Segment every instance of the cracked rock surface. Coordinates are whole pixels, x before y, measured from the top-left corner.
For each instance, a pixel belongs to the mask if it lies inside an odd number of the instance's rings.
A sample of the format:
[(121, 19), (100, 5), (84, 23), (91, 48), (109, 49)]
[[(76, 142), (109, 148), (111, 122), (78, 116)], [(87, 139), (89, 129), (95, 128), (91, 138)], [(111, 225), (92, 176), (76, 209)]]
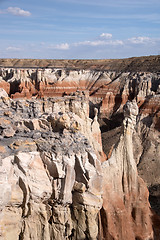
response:
[(136, 119), (138, 112), (136, 101), (127, 102), (124, 108), (124, 120), (120, 132), (120, 138), (107, 161), (102, 149), (101, 134), (97, 120), (97, 110), (93, 111), (95, 115), (93, 119), (89, 119), (89, 101), (85, 93), (80, 92), (73, 96), (67, 96), (62, 98), (34, 99), (20, 99), (14, 100), (9, 98), (4, 91), (1, 91), (0, 104), (0, 240), (27, 240), (32, 239), (55, 240), (88, 240), (111, 240), (159, 239), (158, 229), (153, 220), (154, 215), (150, 210), (148, 198), (148, 191), (144, 182), (138, 175), (136, 161), (134, 157), (132, 137), (135, 133)]
[[(96, 144), (96, 139), (91, 132), (95, 133), (97, 128), (97, 136), (100, 132), (98, 123), (88, 118), (87, 113), (81, 117), (74, 113), (74, 104), (77, 102), (73, 99), (67, 99), (66, 102), (50, 101), (46, 102), (33, 100), (12, 100), (5, 95), (1, 96), (0, 117), (0, 179), (0, 239), (58, 239), (97, 239), (98, 233), (98, 214), (102, 204), (102, 174), (101, 163), (97, 156), (103, 156), (102, 146), (97, 142), (97, 148), (95, 148)], [(77, 103), (83, 107), (79, 115), (83, 112), (87, 111), (87, 105), (81, 98)], [(69, 106), (69, 102), (73, 112), (66, 111)], [(50, 104), (52, 107), (52, 112), (50, 112)]]

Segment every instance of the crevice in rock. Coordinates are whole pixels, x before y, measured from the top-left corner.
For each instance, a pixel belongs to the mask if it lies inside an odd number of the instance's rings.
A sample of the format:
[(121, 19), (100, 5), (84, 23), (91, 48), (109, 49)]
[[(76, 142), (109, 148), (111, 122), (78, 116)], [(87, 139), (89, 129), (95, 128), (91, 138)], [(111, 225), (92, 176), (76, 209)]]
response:
[[(20, 176), (19, 178), (19, 185), (23, 193), (23, 201), (21, 206), (22, 208), (22, 216), (25, 216), (26, 217), (29, 213), (30, 210), (27, 208), (31, 206), (29, 204), (28, 206), (27, 200), (28, 196), (28, 192), (25, 184), (22, 178)], [(27, 209), (27, 214), (26, 212)]]
[(20, 80), (16, 80), (18, 81), (10, 82), (10, 91), (9, 95), (11, 98), (11, 95), (15, 94), (17, 92), (21, 93), (19, 92), (21, 92), (19, 88), (20, 82)]
[(102, 237), (101, 235), (102, 239), (105, 239), (114, 240), (114, 239), (108, 231), (108, 221), (106, 212), (103, 207), (102, 207), (100, 211), (101, 222), (102, 226), (101, 225), (102, 231)]

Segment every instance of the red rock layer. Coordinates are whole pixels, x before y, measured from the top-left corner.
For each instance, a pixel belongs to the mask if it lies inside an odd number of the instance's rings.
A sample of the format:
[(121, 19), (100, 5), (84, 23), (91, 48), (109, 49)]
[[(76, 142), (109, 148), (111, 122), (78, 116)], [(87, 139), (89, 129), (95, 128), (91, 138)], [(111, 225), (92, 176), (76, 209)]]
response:
[(150, 98), (159, 93), (159, 74), (142, 72), (136, 73), (125, 72), (127, 73), (90, 70), (78, 70), (56, 69), (1, 69), (1, 79), (0, 86), (4, 88), (10, 94), (12, 98), (31, 98), (33, 95), (39, 98), (46, 97), (54, 97), (66, 95), (78, 91), (89, 91), (89, 94), (94, 103), (99, 103), (101, 114), (109, 117), (117, 111), (122, 111), (123, 105), (129, 100), (136, 99), (139, 106), (147, 112), (151, 112), (155, 109), (157, 109), (157, 103), (156, 98)]
[(146, 186), (143, 180), (138, 176), (136, 162), (134, 158), (133, 149), (132, 135), (134, 130), (134, 126), (137, 113), (135, 115), (135, 109), (137, 112), (137, 108), (134, 104), (127, 104), (130, 105), (130, 110), (125, 112), (128, 116), (124, 114), (125, 118), (123, 122), (123, 134), (121, 137), (119, 142), (112, 152), (111, 158), (102, 165), (104, 177), (103, 182), (103, 206), (101, 210), (101, 240), (134, 240), (159, 239), (159, 235), (155, 237), (153, 232), (152, 221), (152, 214), (150, 210), (150, 206), (148, 200), (149, 194)]
[(3, 80), (1, 80), (0, 83), (0, 88), (3, 88), (7, 93), (8, 95), (10, 92), (10, 84)]

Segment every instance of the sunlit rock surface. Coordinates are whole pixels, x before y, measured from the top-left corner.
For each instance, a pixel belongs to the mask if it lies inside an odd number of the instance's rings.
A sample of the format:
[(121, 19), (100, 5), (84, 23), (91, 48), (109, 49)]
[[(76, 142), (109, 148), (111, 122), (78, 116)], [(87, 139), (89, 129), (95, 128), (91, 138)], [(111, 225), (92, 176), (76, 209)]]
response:
[[(1, 212), (0, 217), (0, 231), (2, 239), (97, 239), (99, 231), (98, 224), (98, 215), (102, 205), (102, 176), (101, 161), (105, 161), (105, 156), (102, 150), (99, 126), (96, 115), (93, 120), (88, 117), (88, 102), (84, 95), (68, 97), (65, 99), (51, 99), (47, 101), (37, 100), (20, 100), (16, 101), (7, 97), (4, 93), (1, 98), (0, 121), (0, 129), (1, 133), (0, 146), (1, 157), (0, 162), (0, 177), (1, 182), (0, 187), (0, 208)], [(80, 107), (82, 111), (78, 112)]]
[[(160, 189), (159, 156), (160, 144), (159, 97), (160, 92), (159, 57), (143, 58), (137, 60), (133, 59), (123, 60), (75, 61), (55, 61), (53, 65), (46, 59), (46, 68), (38, 60), (33, 62), (33, 68), (27, 67), (27, 61), (15, 60), (4, 60), (0, 72), (0, 239), (5, 240), (15, 239), (19, 240), (58, 239), (124, 240), (160, 240)], [(149, 59), (154, 59), (152, 65)]]
[(90, 101), (94, 104), (97, 105), (101, 114), (109, 117), (117, 112), (121, 112), (125, 103), (129, 100), (136, 99), (139, 107), (144, 110), (147, 114), (151, 114), (160, 108), (159, 101), (155, 98), (160, 92), (159, 72), (121, 72), (105, 70), (82, 70), (59, 68), (49, 68), (45, 69), (40, 68), (36, 69), (22, 68), (0, 68), (0, 87), (5, 89), (12, 98), (30, 98), (34, 96), (38, 98), (47, 97), (52, 97), (68, 95), (78, 90), (81, 91), (88, 91), (90, 97)]
[(102, 167), (103, 171), (103, 206), (101, 210), (102, 223), (103, 227), (103, 239), (154, 239), (154, 236), (152, 228), (151, 214), (149, 205), (148, 200), (148, 191), (142, 179), (138, 176), (136, 164), (133, 153), (133, 147), (132, 136), (136, 123), (136, 117), (138, 113), (138, 108), (136, 102), (127, 102), (124, 108), (124, 114), (123, 127), (122, 134), (118, 143), (116, 147), (115, 147), (109, 160), (103, 163)]
[(14, 100), (7, 97), (6, 92), (2, 91), (0, 110), (0, 129), (1, 133), (0, 140), (0, 193), (0, 229), (1, 239), (7, 240), (14, 239), (80, 239), (115, 239), (119, 240), (128, 239), (154, 239), (152, 216), (148, 200), (148, 191), (142, 179), (138, 177), (136, 163), (133, 154), (133, 148), (132, 135), (134, 131), (138, 109), (136, 102), (127, 102), (124, 108), (124, 118), (121, 138), (112, 151), (111, 158), (107, 161), (102, 149), (100, 128), (97, 119), (98, 110), (94, 110), (94, 119), (89, 119), (89, 107), (88, 96), (84, 93), (80, 92), (72, 96), (67, 96), (63, 98), (52, 98), (45, 100), (30, 99)]

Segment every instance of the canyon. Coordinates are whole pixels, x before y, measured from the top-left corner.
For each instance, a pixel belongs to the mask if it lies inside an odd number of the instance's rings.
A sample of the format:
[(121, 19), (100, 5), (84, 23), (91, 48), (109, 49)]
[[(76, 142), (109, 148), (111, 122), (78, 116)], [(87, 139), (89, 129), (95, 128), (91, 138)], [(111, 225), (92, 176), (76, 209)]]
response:
[(147, 57), (119, 60), (32, 60), (0, 59), (0, 186), (0, 239), (5, 240), (16, 239), (23, 240), (51, 239), (61, 240), (65, 239), (118, 240), (160, 240), (160, 164), (159, 160), (160, 154), (160, 71), (160, 56)]

